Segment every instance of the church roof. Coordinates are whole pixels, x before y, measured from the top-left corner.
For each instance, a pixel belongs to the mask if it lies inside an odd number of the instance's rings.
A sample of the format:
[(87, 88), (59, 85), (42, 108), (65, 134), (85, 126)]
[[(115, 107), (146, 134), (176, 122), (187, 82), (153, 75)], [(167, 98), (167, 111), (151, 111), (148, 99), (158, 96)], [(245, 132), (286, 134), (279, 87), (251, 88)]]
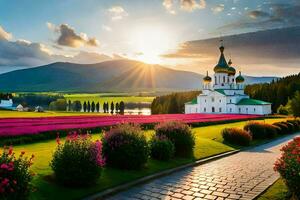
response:
[(241, 75), (241, 70), (239, 73), (239, 76), (236, 77), (236, 81), (237, 83), (241, 83), (245, 81), (244, 77)]
[(236, 105), (267, 105), (271, 104), (271, 103), (259, 100), (247, 98), (243, 98), (245, 99), (241, 99)]
[(209, 76), (208, 75), (208, 70), (207, 73), (205, 77), (203, 78), (204, 82), (211, 82), (212, 80), (213, 79)]
[(197, 98), (195, 98), (191, 101), (184, 104), (194, 105), (197, 104)]
[(224, 95), (226, 95), (225, 91), (222, 89), (215, 89), (215, 91), (220, 93)]
[(225, 58), (224, 53), (223, 53), (225, 48), (223, 47), (225, 46), (222, 46), (219, 48), (221, 53), (218, 63), (214, 68), (214, 72), (217, 73), (228, 73), (228, 69), (229, 67)]

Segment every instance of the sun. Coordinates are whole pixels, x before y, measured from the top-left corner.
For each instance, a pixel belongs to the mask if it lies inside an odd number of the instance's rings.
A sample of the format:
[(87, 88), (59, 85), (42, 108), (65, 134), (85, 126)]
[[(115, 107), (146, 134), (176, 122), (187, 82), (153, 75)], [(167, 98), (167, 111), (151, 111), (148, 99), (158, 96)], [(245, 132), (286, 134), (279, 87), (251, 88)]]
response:
[(134, 49), (136, 53), (136, 59), (151, 64), (157, 64), (161, 63), (161, 59), (160, 55), (162, 54), (171, 48), (172, 48), (173, 44), (172, 39), (173, 39), (172, 35), (169, 30), (166, 29), (162, 27), (156, 27), (151, 26), (147, 27), (140, 27), (133, 31), (132, 38), (131, 40), (134, 46)]

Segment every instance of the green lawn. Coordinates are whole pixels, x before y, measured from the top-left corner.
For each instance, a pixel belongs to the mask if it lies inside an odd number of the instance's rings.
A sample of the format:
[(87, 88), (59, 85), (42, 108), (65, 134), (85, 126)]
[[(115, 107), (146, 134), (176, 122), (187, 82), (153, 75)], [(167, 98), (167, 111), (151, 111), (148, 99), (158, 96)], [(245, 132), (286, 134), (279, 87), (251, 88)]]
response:
[(42, 112), (24, 112), (12, 111), (8, 111), (0, 110), (0, 118), (7, 118), (24, 117), (47, 117), (64, 116), (72, 116), (89, 115), (107, 115), (103, 113), (92, 113), (74, 112), (60, 112), (56, 111), (54, 112), (50, 111)]
[(259, 197), (257, 200), (284, 200), (289, 199), (289, 195), (287, 187), (284, 182), (283, 179), (280, 178), (269, 188), (260, 196)]
[[(30, 197), (32, 199), (79, 199), (83, 197), (123, 183), (128, 182), (147, 175), (184, 164), (192, 162), (199, 159), (229, 151), (240, 148), (236, 146), (235, 147), (224, 144), (220, 133), (223, 128), (228, 127), (242, 127), (246, 122), (237, 122), (235, 123), (231, 123), (219, 125), (214, 125), (205, 127), (195, 128), (193, 130), (195, 134), (196, 142), (193, 159), (174, 159), (168, 162), (157, 161), (150, 159), (145, 168), (138, 171), (130, 171), (108, 168), (104, 169), (102, 175), (97, 184), (89, 188), (75, 188), (77, 189), (68, 188), (58, 185), (53, 181), (51, 168), (49, 167), (49, 163), (56, 146), (55, 140), (45, 141), (32, 144), (22, 145), (13, 147), (18, 154), (20, 151), (25, 150), (29, 155), (34, 154), (35, 156), (35, 160), (32, 169), (36, 174), (34, 178), (33, 183), (35, 190)], [(266, 123), (272, 123), (276, 121), (281, 121), (284, 119), (266, 119)], [(155, 131), (145, 131), (148, 140)], [(100, 139), (100, 134), (93, 134), (93, 139)]]

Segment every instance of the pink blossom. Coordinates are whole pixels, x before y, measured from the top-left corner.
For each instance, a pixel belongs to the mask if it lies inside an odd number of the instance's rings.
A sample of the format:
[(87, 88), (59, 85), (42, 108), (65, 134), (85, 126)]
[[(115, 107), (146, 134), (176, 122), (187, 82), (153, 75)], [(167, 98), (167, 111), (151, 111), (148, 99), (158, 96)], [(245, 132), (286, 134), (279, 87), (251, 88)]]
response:
[[(32, 118), (0, 118), (0, 136), (8, 136), (31, 135), (38, 134), (46, 132), (65, 130), (84, 129), (89, 129), (99, 127), (108, 127), (123, 123), (148, 124), (156, 123), (164, 121), (172, 121), (177, 120), (182, 121), (188, 123), (192, 123), (218, 121), (244, 119), (258, 118), (260, 116), (253, 115), (225, 114), (164, 114), (160, 115), (152, 115), (148, 116), (138, 115), (128, 115), (106, 116), (97, 116), (93, 115), (83, 116), (74, 116), (54, 117)], [(77, 132), (74, 133), (78, 134)]]

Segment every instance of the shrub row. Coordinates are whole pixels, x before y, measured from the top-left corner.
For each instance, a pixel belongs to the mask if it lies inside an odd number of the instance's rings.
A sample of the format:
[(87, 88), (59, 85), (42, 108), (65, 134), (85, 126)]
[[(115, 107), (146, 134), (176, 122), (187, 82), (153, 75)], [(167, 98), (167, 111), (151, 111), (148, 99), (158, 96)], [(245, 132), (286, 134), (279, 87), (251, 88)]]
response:
[(146, 163), (150, 154), (154, 159), (163, 160), (170, 160), (173, 156), (186, 157), (191, 157), (195, 143), (194, 137), (190, 128), (188, 125), (180, 122), (166, 122), (158, 124), (155, 128), (155, 134), (148, 144), (140, 127), (135, 125), (125, 124), (119, 125), (107, 132), (104, 137), (103, 142), (103, 152), (107, 160), (107, 164), (110, 166), (123, 169), (138, 169), (143, 167)]
[(105, 133), (101, 141), (92, 142), (90, 135), (80, 135), (76, 133), (67, 136), (65, 143), (62, 145), (58, 136), (57, 140), (58, 146), (54, 154), (50, 165), (55, 173), (56, 180), (64, 185), (75, 186), (89, 185), (95, 183), (101, 175), (101, 170), (105, 163), (108, 166), (121, 169), (140, 169), (145, 166), (150, 156), (154, 159), (163, 160), (168, 160), (175, 156), (187, 157), (192, 155), (195, 142), (191, 129), (188, 125), (180, 122), (169, 122), (160, 124), (155, 127), (156, 133), (148, 143), (139, 125), (125, 124), (121, 124), (114, 127)]
[(234, 144), (239, 145), (245, 146), (249, 145), (252, 140), (261, 139), (271, 139), (277, 136), (277, 135), (290, 134), (300, 130), (300, 120), (287, 120), (289, 121), (282, 122), (278, 122), (271, 124), (262, 123), (262, 122), (253, 121), (246, 124), (243, 129), (233, 128), (226, 128), (222, 130), (222, 134), (224, 141)]
[(252, 140), (252, 136), (249, 132), (242, 129), (236, 128), (226, 128), (222, 130), (222, 135), (225, 141), (233, 144), (245, 146), (249, 145)]
[(277, 133), (276, 132), (276, 127), (273, 125), (268, 124), (259, 122), (249, 122), (244, 126), (244, 130), (249, 131), (253, 138), (254, 139), (270, 139), (275, 137)]

